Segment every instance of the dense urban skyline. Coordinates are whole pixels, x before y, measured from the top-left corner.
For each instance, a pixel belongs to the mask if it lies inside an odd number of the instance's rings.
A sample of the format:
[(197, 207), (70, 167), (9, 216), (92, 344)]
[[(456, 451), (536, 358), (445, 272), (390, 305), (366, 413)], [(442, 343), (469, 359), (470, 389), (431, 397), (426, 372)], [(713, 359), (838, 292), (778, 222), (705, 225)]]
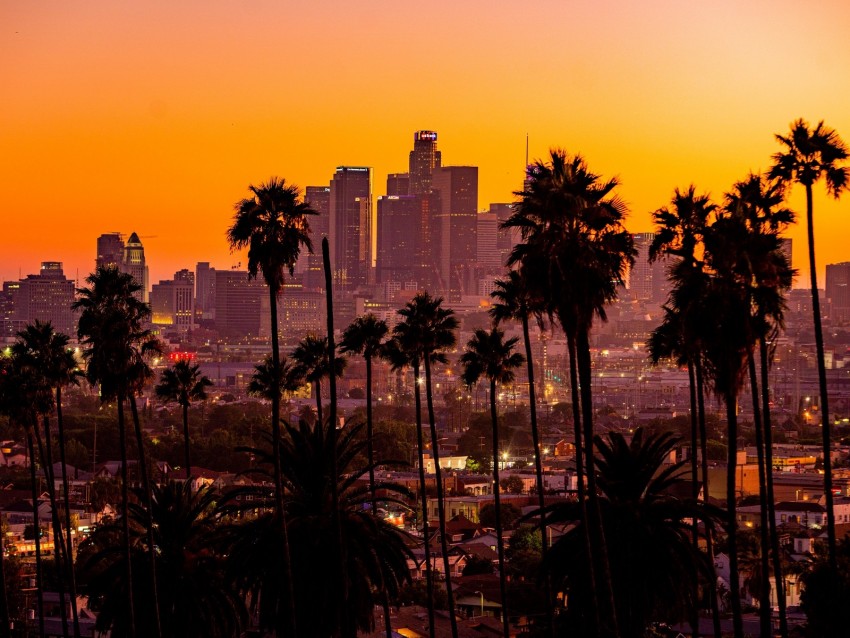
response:
[[(328, 183), (338, 165), (371, 166), (378, 198), (389, 174), (407, 170), (412, 132), (423, 129), (438, 131), (446, 163), (479, 166), (479, 209), (510, 200), (521, 183), (527, 133), (531, 158), (543, 157), (551, 145), (583, 153), (603, 175), (619, 175), (632, 212), (627, 222), (633, 233), (651, 230), (649, 212), (667, 202), (674, 188), (693, 183), (717, 197), (750, 170), (765, 169), (778, 147), (772, 138), (797, 117), (825, 121), (846, 138), (850, 133), (848, 90), (839, 79), (850, 75), (845, 38), (850, 9), (837, 0), (810, 6), (790, 2), (714, 3), (700, 6), (658, 1), (633, 5), (618, 2), (509, 4), (433, 2), (428, 9), (380, 2), (354, 6), (320, 2), (297, 8), (270, 3), (154, 3), (132, 8), (103, 2), (63, 5), (6, 4), (2, 10), (3, 100), (0, 169), (6, 243), (0, 259), (0, 279), (9, 280), (37, 271), (40, 261), (63, 261), (67, 274), (84, 276), (92, 267), (94, 238), (110, 231), (137, 232), (145, 244), (153, 282), (202, 260), (224, 269), (242, 258), (229, 253), (222, 235), (248, 185), (277, 174), (303, 187)], [(821, 265), (847, 260), (842, 241), (848, 202), (835, 202), (816, 189), (818, 260)], [(803, 246), (805, 228), (799, 223), (789, 235)], [(797, 188), (789, 203), (801, 213), (803, 193)], [(799, 252), (795, 266), (806, 271)]]

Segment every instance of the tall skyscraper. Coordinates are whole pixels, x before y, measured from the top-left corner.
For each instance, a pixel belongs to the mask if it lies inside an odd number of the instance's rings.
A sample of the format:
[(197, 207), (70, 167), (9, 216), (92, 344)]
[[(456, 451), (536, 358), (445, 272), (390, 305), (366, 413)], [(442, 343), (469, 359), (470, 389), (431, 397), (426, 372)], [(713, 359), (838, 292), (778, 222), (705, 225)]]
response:
[(430, 194), (432, 187), (432, 173), (441, 166), (441, 152), (437, 150), (437, 133), (433, 131), (421, 130), (414, 133), (414, 147), (409, 156), (409, 194), (414, 195)]
[(372, 169), (368, 167), (339, 166), (336, 171), (330, 185), (330, 251), (339, 291), (350, 290), (369, 282), (370, 272), (374, 264), (374, 256), (376, 245), (372, 207)]
[(826, 265), (826, 280), (825, 287), (826, 297), (831, 301), (831, 311), (830, 316), (832, 324), (850, 322), (850, 262), (835, 263)]
[(514, 246), (522, 242), (520, 231), (516, 228), (502, 229), (501, 225), (507, 221), (513, 213), (513, 204), (507, 203), (491, 203), (489, 210), (490, 214), (495, 214), (499, 227), (497, 238), (497, 249), (499, 253), (500, 266), (505, 267), (512, 251)]
[(458, 300), (462, 295), (475, 292), (474, 274), (477, 251), (477, 210), (478, 168), (473, 166), (449, 166), (437, 168), (432, 175), (432, 189), (438, 195), (439, 201), (432, 230), (432, 248), (436, 255), (436, 262), (444, 294), (451, 300)]
[(386, 196), (405, 196), (409, 194), (410, 186), (410, 173), (390, 173), (387, 177), (387, 187)]
[(268, 291), (262, 277), (249, 280), (247, 271), (229, 270), (216, 270), (215, 275), (216, 303), (216, 328), (221, 337), (234, 340), (253, 339), (270, 336), (269, 302)]
[(124, 246), (123, 257), (122, 270), (131, 275), (142, 288), (141, 292), (139, 296), (142, 301), (148, 302), (148, 293), (149, 273), (145, 258), (144, 248), (137, 233), (133, 232)]
[(417, 279), (417, 266), (416, 257), (420, 251), (420, 229), (421, 197), (406, 195), (400, 196), (390, 195), (378, 199), (377, 211), (378, 221), (378, 247), (376, 277), (377, 283), (413, 281)]
[(76, 332), (76, 316), (71, 307), (74, 301), (75, 286), (73, 281), (65, 277), (61, 262), (42, 262), (40, 272), (21, 280), (14, 297), (14, 315), (17, 325), (22, 326), (38, 320), (42, 322), (50, 321), (57, 332), (73, 336)]
[(99, 267), (113, 266), (120, 267), (123, 262), (124, 256), (124, 242), (121, 233), (108, 233), (100, 235), (97, 239), (97, 249), (96, 266)]
[(313, 253), (303, 250), (299, 257), (299, 272), (303, 274), (305, 287), (311, 289), (324, 289), (324, 277), (322, 257), (322, 239), (328, 237), (330, 242), (330, 186), (306, 186), (304, 201), (319, 214), (309, 217), (308, 221), (310, 225), (311, 232), (310, 236), (313, 247)]
[(211, 267), (209, 262), (198, 262), (196, 266), (195, 279), (195, 306), (197, 319), (214, 319), (215, 299), (215, 269)]
[(498, 271), (502, 265), (500, 253), (498, 249), (498, 241), (499, 233), (498, 226), (499, 222), (495, 212), (483, 212), (478, 214), (477, 219), (477, 262), (480, 269), (491, 271)]
[(650, 264), (649, 259), (649, 249), (655, 237), (655, 233), (637, 233), (633, 235), (634, 247), (637, 252), (634, 264), (629, 273), (629, 290), (633, 298), (638, 301), (662, 304), (666, 301), (669, 286), (667, 278), (666, 266), (667, 262), (665, 258), (660, 258)]

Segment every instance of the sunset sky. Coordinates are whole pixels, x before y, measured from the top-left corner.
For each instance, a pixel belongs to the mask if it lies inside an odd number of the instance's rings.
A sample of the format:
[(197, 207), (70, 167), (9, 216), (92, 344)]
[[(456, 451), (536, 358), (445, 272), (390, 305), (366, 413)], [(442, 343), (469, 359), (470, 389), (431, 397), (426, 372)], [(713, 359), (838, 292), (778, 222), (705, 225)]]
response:
[[(552, 145), (583, 153), (595, 171), (620, 177), (631, 212), (627, 227), (636, 232), (651, 229), (649, 212), (667, 203), (674, 188), (692, 183), (718, 197), (750, 170), (766, 169), (777, 147), (772, 134), (786, 132), (792, 119), (824, 120), (850, 142), (850, 4), (846, 0), (798, 1), (532, 1), (468, 0), (325, 2), (182, 0), (131, 2), (95, 0), (61, 2), (0, 0), (0, 198), (3, 238), (0, 278), (7, 280), (36, 271), (41, 260), (63, 260), (68, 275), (84, 277), (94, 265), (96, 236), (106, 231), (137, 232), (143, 238), (153, 283), (203, 259), (225, 269), (245, 257), (230, 254), (224, 236), (235, 202), (246, 194), (246, 185), (278, 175), (301, 186), (327, 184), (338, 164), (374, 166), (374, 196), (384, 194), (386, 172), (405, 171), (415, 129), (436, 129), (445, 164), (479, 165), (479, 208), (508, 200), (521, 183), (527, 133), (531, 158), (542, 157)], [(818, 186), (814, 199), (819, 264), (849, 260), (850, 193), (836, 203)], [(802, 223), (793, 230), (795, 266), (805, 271), (805, 235)], [(803, 214), (802, 190), (796, 189), (789, 203)]]

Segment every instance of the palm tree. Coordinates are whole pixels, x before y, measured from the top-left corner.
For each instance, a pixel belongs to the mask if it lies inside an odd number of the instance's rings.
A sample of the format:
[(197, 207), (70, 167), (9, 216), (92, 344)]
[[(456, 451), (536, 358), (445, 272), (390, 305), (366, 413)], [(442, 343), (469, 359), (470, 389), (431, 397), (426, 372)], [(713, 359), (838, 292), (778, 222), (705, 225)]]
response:
[[(173, 481), (161, 487), (153, 486), (153, 517), (135, 504), (130, 505), (131, 528), (134, 540), (131, 561), (143, 565), (149, 553), (156, 554), (160, 613), (163, 620), (162, 634), (169, 638), (211, 636), (217, 638), (235, 638), (246, 621), (244, 602), (238, 591), (225, 578), (225, 550), (219, 529), (220, 521), (215, 507), (218, 496), (209, 486), (193, 491), (191, 481)], [(112, 635), (124, 635), (129, 629), (123, 601), (130, 586), (126, 580), (120, 530), (115, 523), (99, 527), (81, 546), (82, 572), (92, 608), (98, 611), (97, 628), (101, 631), (111, 630)], [(142, 578), (131, 583), (139, 602), (139, 633), (152, 632), (153, 604), (144, 594), (149, 585)], [(147, 527), (152, 518), (154, 527), (155, 551), (147, 543)]]
[[(341, 615), (332, 612), (346, 606), (357, 631), (368, 632), (374, 628), (374, 606), (382, 601), (384, 591), (395, 598), (401, 585), (410, 580), (406, 561), (410, 555), (403, 533), (370, 511), (371, 489), (360, 484), (370, 467), (355, 464), (355, 459), (365, 451), (366, 442), (361, 439), (363, 425), (346, 425), (335, 444), (329, 429), (336, 426), (326, 420), (325, 424), (308, 425), (304, 420), (297, 427), (286, 423), (286, 433), (281, 446), (293, 569), (298, 585), (296, 592), (299, 628), (304, 636), (334, 636), (349, 630), (340, 624)], [(269, 525), (268, 516), (261, 516), (233, 527), (235, 541), (229, 555), (237, 581), (257, 608), (262, 626), (268, 629), (284, 622), (277, 615), (287, 613), (277, 609), (277, 557), (280, 553), (279, 534)], [(377, 483), (377, 503), (400, 503), (400, 499), (409, 495), (405, 489), (390, 483)], [(342, 572), (336, 552), (328, 551), (339, 539), (334, 519), (337, 514), (341, 523), (346, 569)], [(271, 464), (268, 449), (254, 451), (267, 465)], [(338, 484), (338, 507), (332, 496), (332, 481)], [(347, 588), (338, 586), (344, 573), (349, 580)], [(331, 471), (336, 456), (337, 475)], [(347, 589), (348, 598), (340, 596)]]
[(425, 448), (423, 433), (421, 395), (421, 355), (415, 331), (409, 330), (404, 324), (397, 324), (393, 331), (393, 337), (383, 348), (381, 354), (384, 359), (389, 362), (393, 371), (401, 372), (404, 368), (411, 368), (413, 372), (413, 385), (417, 442), (419, 485), (421, 505), (421, 521), (423, 532), (423, 544), (426, 580), (429, 638), (435, 638), (435, 618), (434, 589), (431, 556), (431, 538), (428, 515), (424, 452)]
[[(130, 274), (124, 273), (113, 267), (100, 267), (85, 280), (89, 286), (78, 290), (78, 298), (72, 308), (81, 311), (78, 324), (78, 336), (84, 347), (83, 354), (86, 361), (86, 377), (91, 384), (99, 386), (101, 402), (116, 401), (118, 415), (119, 445), (121, 457), (124, 554), (125, 579), (132, 583), (131, 540), (128, 510), (129, 504), (129, 482), (127, 462), (124, 405), (129, 399), (135, 414), (135, 402), (133, 398), (148, 370), (146, 358), (158, 349), (158, 344), (143, 326), (150, 314), (150, 307), (135, 296), (142, 289)], [(142, 479), (147, 497), (150, 493), (150, 486), (144, 466), (144, 451), (137, 419), (134, 419)], [(135, 617), (133, 589), (127, 588), (128, 635), (135, 636)], [(150, 559), (150, 583), (154, 604), (157, 599), (156, 593), (155, 560)], [(159, 618), (155, 617), (154, 627), (160, 627)], [(155, 603), (153, 612), (158, 615), (159, 606)]]
[(431, 439), (431, 449), (435, 470), (441, 550), (443, 558), (449, 613), (453, 638), (457, 638), (458, 634), (447, 541), (444, 493), (433, 402), (431, 364), (435, 362), (446, 363), (445, 352), (456, 344), (455, 330), (459, 327), (453, 311), (442, 307), (443, 298), (433, 298), (426, 291), (417, 294), (406, 306), (398, 311), (401, 320), (394, 329), (394, 334), (406, 340), (419, 350), (425, 373), (425, 392)]
[[(761, 403), (760, 410), (755, 356), (752, 352), (748, 358), (749, 375), (752, 381), (754, 412), (757, 436), (763, 431), (763, 454), (759, 445), (760, 456), (763, 456), (764, 478), (762, 505), (764, 533), (768, 535), (762, 538), (763, 556), (766, 560), (768, 546), (773, 556), (773, 571), (776, 585), (781, 636), (788, 636), (783, 576), (776, 520), (773, 480), (772, 439), (768, 374), (772, 359), (772, 349), (768, 346), (784, 327), (785, 297), (792, 284), (794, 272), (786, 254), (782, 249), (781, 232), (796, 220), (792, 210), (780, 207), (783, 199), (779, 183), (769, 183), (761, 175), (751, 174), (747, 179), (735, 184), (732, 191), (726, 195), (725, 208), (729, 215), (736, 216), (745, 227), (746, 233), (745, 247), (741, 252), (747, 256), (742, 261), (745, 277), (749, 280), (753, 314), (751, 325), (759, 345), (761, 364)], [(762, 569), (766, 573), (770, 572), (767, 563)], [(769, 588), (768, 579), (764, 578), (765, 586)], [(760, 600), (766, 600), (763, 592)]]
[[(298, 374), (306, 381), (313, 384), (316, 402), (318, 422), (323, 423), (321, 384), (323, 379), (330, 377), (330, 363), (328, 354), (329, 344), (327, 337), (321, 338), (313, 335), (309, 335), (302, 339), (293, 351), (291, 356)], [(345, 357), (335, 357), (334, 362), (335, 373), (336, 377), (341, 377), (347, 364)]]
[[(18, 333), (18, 339), (12, 351), (28, 364), (42, 380), (46, 390), (53, 389), (54, 399), (44, 405), (45, 439), (45, 450), (49, 467), (44, 468), (48, 475), (48, 485), (54, 521), (54, 532), (61, 538), (61, 530), (56, 503), (51, 452), (52, 448), (48, 414), (55, 409), (57, 421), (65, 519), (65, 568), (72, 600), (76, 600), (76, 582), (73, 555), (73, 543), (71, 531), (69, 492), (65, 454), (65, 444), (64, 421), (62, 417), (62, 387), (77, 383), (79, 373), (73, 353), (68, 347), (69, 336), (54, 332), (51, 322), (43, 323), (37, 320)], [(77, 605), (71, 604), (74, 637), (79, 638), (80, 632)], [(60, 588), (64, 585), (60, 577)]]
[(606, 558), (607, 549), (599, 514), (594, 473), (593, 446), (592, 368), (590, 355), (589, 334), (595, 318), (606, 321), (605, 306), (617, 298), (619, 287), (624, 285), (624, 277), (636, 254), (631, 236), (623, 226), (627, 206), (613, 193), (619, 184), (617, 178), (602, 182), (600, 176), (591, 172), (581, 155), (570, 156), (564, 150), (552, 149), (548, 162), (537, 161), (524, 190), (517, 193), (520, 198), (504, 226), (518, 228), (525, 242), (514, 250), (510, 261), (537, 270), (541, 261), (545, 264), (543, 285), (548, 286), (550, 302), (567, 337), (572, 367), (578, 371), (578, 396), (573, 396), (574, 406), (580, 402), (587, 479), (588, 509), (593, 518), (585, 529), (591, 532), (590, 539), (594, 546), (594, 559), (598, 564), (606, 604), (611, 608), (600, 619), (611, 621), (610, 633), (617, 634), (617, 621)]
[[(689, 608), (697, 604), (690, 583), (700, 576), (708, 580), (714, 579), (713, 567), (704, 553), (694, 548), (690, 536), (691, 520), (695, 518), (711, 526), (720, 512), (706, 503), (674, 497), (685, 473), (683, 462), (669, 466), (666, 459), (679, 442), (669, 433), (648, 435), (638, 427), (630, 443), (618, 432), (594, 439), (598, 451), (596, 470), (603, 524), (606, 529), (620, 631), (623, 638), (644, 637), (651, 621), (679, 621), (687, 617)], [(566, 589), (568, 605), (568, 615), (585, 628), (584, 636), (596, 620), (587, 616), (588, 598), (593, 594), (585, 587), (590, 566), (581, 529), (580, 508), (577, 502), (568, 501), (550, 506), (543, 512), (552, 524), (579, 521), (552, 545), (544, 568)]]
[(848, 168), (840, 165), (848, 156), (848, 149), (835, 131), (820, 122), (812, 129), (804, 119), (797, 119), (791, 125), (788, 136), (776, 135), (776, 139), (784, 149), (773, 156), (774, 163), (767, 175), (789, 189), (794, 182), (803, 185), (806, 193), (806, 211), (809, 263), (813, 318), (816, 342), (823, 446), (824, 480), (824, 493), (826, 500), (828, 545), (831, 566), (835, 569), (837, 564), (833, 558), (836, 552), (836, 545), (831, 453), (831, 417), (829, 411), (828, 395), (815, 254), (813, 211), (813, 185), (823, 178), (828, 193), (837, 199), (848, 186)]
[(502, 613), (503, 637), (508, 638), (510, 634), (508, 608), (500, 495), (498, 423), (496, 401), (497, 384), (507, 384), (513, 382), (516, 370), (525, 360), (522, 355), (512, 351), (518, 340), (514, 338), (505, 340), (503, 331), (495, 327), (489, 332), (482, 329), (477, 330), (467, 344), (466, 352), (461, 356), (461, 363), (464, 368), (462, 379), (471, 388), (483, 375), (489, 380), (490, 390), (490, 408), (492, 425), (493, 449), (493, 489), (495, 504), (496, 527)]
[(277, 390), (275, 390), (275, 377), (273, 360), (271, 356), (267, 356), (261, 364), (255, 365), (255, 369), (247, 388), (249, 395), (265, 399), (271, 401), (275, 392), (288, 397), (293, 393), (297, 391), (304, 385), (305, 381), (297, 365), (282, 355), (280, 362), (280, 373)]
[(200, 366), (191, 364), (185, 360), (181, 360), (162, 372), (160, 382), (155, 389), (157, 396), (167, 402), (175, 400), (182, 408), (184, 439), (184, 454), (187, 480), (191, 480), (190, 444), (188, 410), (193, 402), (206, 400), (207, 396), (205, 388), (213, 385), (211, 380), (200, 372)]
[[(255, 279), (261, 271), (269, 290), (273, 365), (276, 376), (280, 377), (280, 361), (277, 304), (277, 299), (283, 287), (285, 270), (292, 275), (302, 247), (312, 252), (308, 216), (318, 214), (301, 199), (299, 189), (293, 185), (287, 185), (283, 179), (273, 177), (258, 186), (250, 185), (251, 196), (236, 203), (233, 222), (226, 235), (232, 250), (248, 248), (248, 276)], [(281, 520), (285, 553), (288, 557), (288, 544), (284, 517), (281, 468), (276, 465), (274, 473), (276, 511)], [(272, 398), (272, 412), (273, 458), (275, 463), (279, 463), (280, 427), (280, 398), (276, 393)], [(295, 623), (293, 581), (289, 577), (290, 618)], [(297, 629), (294, 625), (290, 628), (293, 635), (297, 634)]]

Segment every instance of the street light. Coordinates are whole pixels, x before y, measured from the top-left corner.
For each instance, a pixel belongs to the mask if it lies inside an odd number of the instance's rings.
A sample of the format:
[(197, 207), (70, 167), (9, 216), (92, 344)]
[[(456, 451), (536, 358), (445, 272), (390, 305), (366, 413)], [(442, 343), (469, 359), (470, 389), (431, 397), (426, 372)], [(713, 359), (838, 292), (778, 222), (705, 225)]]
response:
[(479, 591), (475, 591), (474, 594), (478, 594), (480, 597), (480, 605), (481, 611), (480, 616), (483, 617), (484, 615), (484, 597), (483, 593)]

